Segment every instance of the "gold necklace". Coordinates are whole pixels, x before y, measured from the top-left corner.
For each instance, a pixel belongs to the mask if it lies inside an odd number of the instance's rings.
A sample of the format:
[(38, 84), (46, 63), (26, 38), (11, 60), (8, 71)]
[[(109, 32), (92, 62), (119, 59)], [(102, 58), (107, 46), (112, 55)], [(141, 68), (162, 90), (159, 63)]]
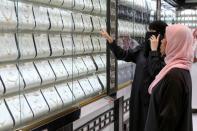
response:
[(23, 12), (21, 12), (23, 15), (27, 23), (29, 23), (30, 11), (29, 13), (28, 6), (23, 5), (25, 6), (21, 6), (21, 11)]

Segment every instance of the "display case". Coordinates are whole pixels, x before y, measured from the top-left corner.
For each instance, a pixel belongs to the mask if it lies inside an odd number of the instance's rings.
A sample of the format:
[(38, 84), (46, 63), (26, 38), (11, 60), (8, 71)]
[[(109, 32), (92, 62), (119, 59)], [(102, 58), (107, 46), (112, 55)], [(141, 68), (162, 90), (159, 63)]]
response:
[(22, 129), (42, 119), (44, 121), (48, 120), (52, 121), (56, 115), (70, 109), (74, 106), (79, 106), (85, 101), (90, 100), (103, 94), (106, 92), (106, 77), (99, 78), (99, 75), (106, 74), (106, 55), (106, 40), (100, 36), (99, 31), (102, 29), (106, 30), (106, 13), (107, 7), (106, 0), (26, 0), (1, 0), (0, 5), (0, 38), (1, 42), (0, 47), (0, 111), (1, 116), (0, 121), (0, 130), (11, 130)]

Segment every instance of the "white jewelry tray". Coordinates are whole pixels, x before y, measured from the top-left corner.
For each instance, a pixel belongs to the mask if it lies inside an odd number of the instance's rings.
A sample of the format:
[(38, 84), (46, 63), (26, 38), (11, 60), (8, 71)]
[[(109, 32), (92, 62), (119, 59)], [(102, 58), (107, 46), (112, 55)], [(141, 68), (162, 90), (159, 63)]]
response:
[(62, 60), (62, 61), (69, 75), (69, 78), (71, 78), (75, 77), (79, 75), (79, 73), (77, 69), (75, 64), (74, 63), (72, 58), (65, 58), (63, 59)]
[(50, 56), (50, 49), (48, 41), (48, 37), (47, 34), (34, 34), (35, 43), (37, 51), (37, 57), (36, 55), (37, 58), (48, 57)]
[(14, 118), (15, 122), (15, 126), (18, 126), (19, 124), (27, 122), (32, 120), (33, 118), (33, 114), (24, 96), (22, 95), (18, 95), (13, 97), (7, 98), (5, 100)]
[(29, 63), (19, 64), (18, 66), (21, 73), (24, 79), (26, 85), (25, 89), (27, 89), (35, 87), (41, 85), (41, 79), (32, 62), (27, 62)]
[(60, 35), (56, 35), (50, 34), (49, 37), (50, 44), (51, 46), (52, 52), (51, 56), (62, 56), (64, 52), (62, 51), (64, 51), (63, 48), (61, 39)]
[(42, 85), (50, 83), (55, 82), (55, 75), (50, 66), (48, 62), (49, 61), (43, 60), (45, 61), (38, 61), (34, 62), (37, 69), (42, 79)]
[(9, 112), (8, 111), (6, 106), (5, 105), (4, 101), (2, 100), (0, 100), (0, 111), (2, 115), (2, 117), (0, 117), (0, 130), (2, 131), (6, 131), (11, 129), (11, 127), (12, 129), (14, 125), (13, 120)]
[(94, 91), (87, 78), (83, 78), (83, 79), (78, 80), (86, 95), (87, 96), (94, 94)]
[(45, 100), (44, 99), (43, 95), (41, 93), (39, 89), (38, 91), (36, 91), (29, 93), (25, 94), (26, 97), (28, 102), (29, 103), (34, 114), (35, 119), (36, 118), (44, 115), (48, 113), (49, 112), (49, 108)]
[(16, 45), (15, 36), (14, 34), (0, 34), (0, 38), (1, 42), (0, 47), (0, 61), (4, 61), (15, 60), (18, 58), (18, 50)]
[(89, 74), (91, 72), (96, 72), (96, 67), (94, 63), (93, 62), (92, 58), (90, 56), (86, 56), (81, 58), (83, 59), (83, 60), (88, 69)]
[(83, 99), (81, 98), (85, 97), (84, 91), (82, 89), (78, 82), (79, 81), (72, 81), (74, 82), (69, 82), (68, 84), (70, 88), (70, 89), (73, 93), (74, 97), (75, 95), (76, 100)]
[(62, 39), (64, 47), (64, 55), (70, 55), (74, 54), (74, 46), (72, 38), (72, 36), (68, 34), (69, 35), (65, 34), (60, 35), (62, 36)]
[(63, 101), (64, 105), (65, 106), (69, 104), (70, 104), (75, 101), (75, 98), (72, 93), (67, 83), (65, 83), (61, 84), (55, 85), (55, 89), (56, 88), (58, 93), (59, 93), (60, 96)]
[(52, 68), (54, 71), (56, 75), (58, 81), (59, 80), (64, 80), (68, 78), (68, 73), (65, 68), (61, 60), (62, 59), (52, 59), (54, 60), (49, 60), (50, 63)]
[(48, 8), (49, 17), (51, 22), (51, 26), (50, 30), (55, 31), (62, 31), (63, 27), (62, 18), (61, 20), (60, 10), (56, 8)]
[(91, 38), (90, 36), (85, 35), (83, 36), (82, 37), (84, 47), (85, 53), (92, 53), (93, 52), (93, 48)]
[(97, 77), (95, 75), (93, 76), (88, 77), (88, 79), (93, 88), (95, 93), (98, 92), (102, 91), (102, 88), (99, 82)]
[(38, 6), (34, 5), (33, 8), (35, 17), (36, 25), (35, 29), (38, 30), (48, 30), (50, 25), (49, 20), (49, 18), (47, 12), (47, 8), (40, 6)]
[(50, 88), (42, 89), (41, 90), (42, 92), (44, 97), (45, 97), (46, 100), (50, 108), (50, 111), (54, 111), (62, 108), (63, 104), (63, 103), (60, 97), (56, 91), (57, 90), (53, 87), (48, 87)]
[(0, 69), (0, 75), (5, 86), (6, 90), (5, 94), (6, 92), (6, 94), (10, 93), (17, 92), (20, 90), (23, 90), (24, 88), (24, 83), (22, 78), (16, 67), (16, 65), (5, 65), (7, 66), (2, 66)]
[(16, 36), (18, 43), (20, 52), (21, 56), (20, 54), (20, 59), (26, 59), (35, 58), (36, 54), (36, 50), (35, 48), (33, 39), (32, 34), (20, 34), (16, 35)]
[(16, 29), (17, 25), (17, 20), (16, 16), (15, 9), (14, 1), (2, 0), (0, 0), (0, 8), (1, 6), (0, 11), (0, 29), (7, 30), (12, 29)]
[(18, 28), (21, 29), (34, 29), (35, 27), (35, 22), (32, 9), (32, 5), (31, 4), (27, 4), (18, 2), (17, 4), (18, 8), (18, 15), (19, 23)]

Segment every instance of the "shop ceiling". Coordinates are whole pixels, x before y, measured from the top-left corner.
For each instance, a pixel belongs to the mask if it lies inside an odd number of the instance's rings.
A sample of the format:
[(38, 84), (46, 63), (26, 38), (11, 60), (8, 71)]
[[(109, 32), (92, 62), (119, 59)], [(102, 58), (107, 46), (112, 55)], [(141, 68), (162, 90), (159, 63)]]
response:
[(165, 1), (174, 7), (178, 9), (197, 9), (197, 0), (163, 0)]

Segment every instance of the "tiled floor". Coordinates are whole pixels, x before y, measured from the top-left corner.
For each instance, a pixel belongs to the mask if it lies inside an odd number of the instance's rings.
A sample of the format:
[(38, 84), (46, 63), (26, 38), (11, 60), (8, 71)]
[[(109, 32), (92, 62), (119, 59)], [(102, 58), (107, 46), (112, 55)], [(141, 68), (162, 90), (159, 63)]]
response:
[(197, 114), (194, 114), (193, 117), (193, 131), (197, 131)]

